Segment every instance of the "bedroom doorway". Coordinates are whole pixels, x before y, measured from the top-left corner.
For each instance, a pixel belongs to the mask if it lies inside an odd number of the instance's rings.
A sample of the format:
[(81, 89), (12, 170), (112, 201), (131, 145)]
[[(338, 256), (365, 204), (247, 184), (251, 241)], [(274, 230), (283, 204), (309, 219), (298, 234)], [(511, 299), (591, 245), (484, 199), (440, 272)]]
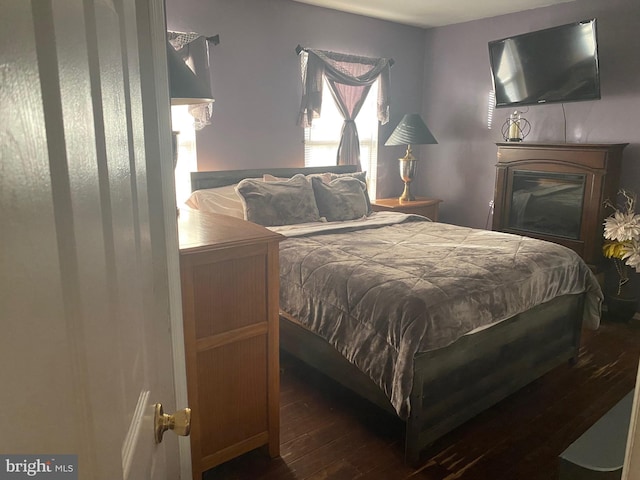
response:
[(177, 437), (167, 434), (161, 444), (153, 444), (154, 403), (162, 403), (169, 414), (176, 409), (171, 333), (181, 324), (175, 210), (173, 197), (163, 0), (141, 0), (66, 2), (47, 1), (5, 3), (0, 23), (2, 57), (0, 91), (0, 117), (12, 120), (1, 123), (0, 219), (2, 223), (0, 258), (0, 292), (4, 330), (0, 338), (0, 405), (0, 421), (10, 434), (0, 438), (2, 455), (35, 456), (54, 464), (59, 455), (73, 457), (79, 478), (159, 480), (190, 477), (190, 471), (180, 471)]

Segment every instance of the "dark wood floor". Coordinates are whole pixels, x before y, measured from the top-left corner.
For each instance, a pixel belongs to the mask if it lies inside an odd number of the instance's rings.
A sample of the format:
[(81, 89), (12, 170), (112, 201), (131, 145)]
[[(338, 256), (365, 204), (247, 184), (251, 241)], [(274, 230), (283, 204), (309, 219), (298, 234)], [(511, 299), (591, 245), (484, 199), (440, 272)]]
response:
[(204, 480), (225, 479), (338, 479), (358, 479), (483, 480), (549, 480), (557, 478), (557, 459), (559, 454), (634, 387), (640, 352), (640, 323), (634, 320), (629, 324), (603, 323), (598, 331), (585, 331), (579, 361), (575, 366), (561, 366), (439, 440), (424, 453), (421, 468), (415, 469), (403, 465), (403, 426), (397, 420), (356, 397), (292, 358), (283, 355), (281, 365), (281, 458), (269, 459), (264, 450), (256, 450), (207, 472)]

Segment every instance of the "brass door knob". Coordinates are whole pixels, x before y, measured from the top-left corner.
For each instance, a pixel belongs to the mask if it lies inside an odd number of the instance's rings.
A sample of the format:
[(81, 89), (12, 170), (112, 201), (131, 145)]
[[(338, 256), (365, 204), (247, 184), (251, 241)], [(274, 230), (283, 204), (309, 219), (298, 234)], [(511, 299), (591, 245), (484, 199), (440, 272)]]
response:
[(162, 404), (159, 403), (155, 405), (154, 423), (155, 435), (155, 440), (157, 444), (161, 443), (165, 431), (171, 430), (178, 435), (183, 436), (189, 436), (191, 425), (191, 408), (186, 408), (173, 414), (165, 414), (163, 410)]

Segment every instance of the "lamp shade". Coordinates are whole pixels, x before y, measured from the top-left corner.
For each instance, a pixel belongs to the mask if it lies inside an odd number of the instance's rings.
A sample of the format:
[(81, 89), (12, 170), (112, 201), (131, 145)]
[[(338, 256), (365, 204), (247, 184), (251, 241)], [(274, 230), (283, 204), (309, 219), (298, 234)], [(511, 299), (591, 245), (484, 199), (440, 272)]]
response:
[(406, 114), (402, 119), (390, 136), (384, 146), (407, 145), (432, 144), (438, 143), (427, 127), (419, 114)]
[(172, 105), (189, 105), (209, 103), (213, 101), (212, 95), (209, 87), (199, 78), (193, 72), (182, 59), (176, 50), (175, 50), (167, 40), (167, 59), (169, 78), (169, 87)]

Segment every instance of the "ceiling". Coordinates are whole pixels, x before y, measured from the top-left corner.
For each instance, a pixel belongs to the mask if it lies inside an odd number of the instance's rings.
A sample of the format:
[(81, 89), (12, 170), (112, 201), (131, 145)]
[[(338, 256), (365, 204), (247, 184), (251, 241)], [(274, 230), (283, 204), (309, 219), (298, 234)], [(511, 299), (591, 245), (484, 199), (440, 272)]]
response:
[(382, 19), (404, 24), (427, 28), (465, 22), (478, 19), (485, 18), (568, 2), (576, 0), (293, 0), (299, 2), (351, 13)]

